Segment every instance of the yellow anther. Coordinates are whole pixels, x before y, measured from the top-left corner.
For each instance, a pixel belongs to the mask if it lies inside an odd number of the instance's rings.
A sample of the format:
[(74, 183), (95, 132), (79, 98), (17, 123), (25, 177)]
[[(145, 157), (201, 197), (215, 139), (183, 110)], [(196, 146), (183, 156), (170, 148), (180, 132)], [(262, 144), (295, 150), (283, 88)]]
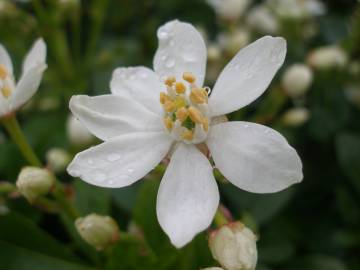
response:
[(171, 112), (175, 110), (175, 103), (173, 101), (167, 100), (169, 101), (166, 101), (163, 105), (164, 110), (167, 112)]
[(208, 99), (207, 92), (202, 88), (196, 88), (191, 91), (190, 96), (191, 101), (196, 104), (200, 104), (207, 103)]
[(5, 86), (1, 88), (1, 92), (4, 97), (7, 98), (11, 95), (11, 88), (7, 86)]
[(176, 113), (176, 118), (180, 120), (182, 122), (184, 122), (188, 116), (188, 110), (186, 108), (182, 107), (183, 108), (178, 109)]
[(209, 126), (209, 122), (207, 118), (205, 116), (203, 119), (203, 125), (202, 123), (204, 131), (207, 132), (208, 132)]
[(177, 96), (174, 101), (175, 107), (177, 109), (181, 108), (186, 106), (186, 102), (184, 98), (180, 96)]
[(194, 122), (197, 123), (201, 123), (199, 124), (203, 123), (204, 119), (204, 118), (202, 114), (197, 108), (193, 107), (189, 107), (188, 111), (190, 119)]
[(182, 136), (181, 134), (182, 139), (190, 141), (192, 140), (194, 135), (193, 136), (193, 131), (186, 129), (182, 134)]
[(165, 84), (169, 86), (172, 86), (173, 84), (176, 80), (177, 79), (173, 76), (169, 76), (165, 81)]
[(196, 79), (196, 77), (190, 72), (186, 72), (184, 73), (183, 74), (183, 79), (188, 82), (190, 83), (194, 83)]
[(163, 104), (167, 101), (171, 101), (171, 100), (170, 96), (163, 92), (161, 92), (160, 95), (160, 103)]
[(0, 79), (4, 80), (8, 75), (8, 72), (5, 66), (1, 64), (0, 65)]
[(178, 94), (182, 94), (185, 93), (186, 89), (186, 86), (181, 82), (176, 82), (175, 85), (175, 89)]
[(164, 121), (164, 124), (168, 131), (171, 131), (173, 127), (173, 123), (170, 117), (165, 117), (163, 121)]

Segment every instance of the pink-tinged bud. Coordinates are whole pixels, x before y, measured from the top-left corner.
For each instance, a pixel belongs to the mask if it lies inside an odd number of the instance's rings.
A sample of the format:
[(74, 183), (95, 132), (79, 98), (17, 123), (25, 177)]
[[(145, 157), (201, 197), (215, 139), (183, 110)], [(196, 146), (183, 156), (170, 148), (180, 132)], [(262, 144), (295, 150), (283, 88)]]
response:
[(256, 237), (250, 229), (246, 227), (240, 222), (234, 222), (223, 226), (217, 230), (211, 233), (209, 240), (210, 249), (213, 256), (220, 264), (224, 268), (228, 270), (254, 270), (257, 262), (257, 256)]
[(75, 224), (76, 228), (80, 235), (88, 244), (92, 246), (98, 250), (101, 250), (113, 244), (119, 240), (119, 236), (120, 232), (117, 224), (114, 219), (109, 216), (103, 216), (95, 214), (92, 214), (76, 219)]

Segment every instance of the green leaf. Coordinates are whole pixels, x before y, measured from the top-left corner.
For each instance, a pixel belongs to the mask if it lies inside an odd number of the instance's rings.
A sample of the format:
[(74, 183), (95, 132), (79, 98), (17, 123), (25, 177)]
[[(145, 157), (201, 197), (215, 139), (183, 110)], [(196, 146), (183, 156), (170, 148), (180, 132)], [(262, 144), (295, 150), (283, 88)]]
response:
[(28, 249), (19, 247), (2, 241), (0, 241), (0, 255), (1, 269), (12, 270), (33, 270), (35, 269), (48, 270), (95, 270), (95, 268), (88, 267), (78, 264), (73, 263), (57, 258), (48, 256), (35, 251), (31, 248)]
[(78, 261), (80, 260), (69, 251), (64, 245), (60, 243), (56, 240), (50, 235), (46, 232), (41, 229), (34, 223), (30, 220), (18, 214), (14, 213), (10, 213), (8, 214), (0, 216), (0, 240), (13, 244), (17, 246), (29, 249), (51, 256), (74, 261)]
[(328, 256), (324, 255), (313, 255), (304, 258), (296, 262), (296, 266), (287, 268), (290, 270), (305, 270), (303, 269), (310, 270), (346, 270), (344, 263), (333, 257)]
[(126, 211), (130, 212), (132, 211), (135, 204), (137, 192), (141, 184), (140, 183), (136, 183), (132, 185), (127, 187), (115, 189), (111, 189), (111, 195), (117, 207)]

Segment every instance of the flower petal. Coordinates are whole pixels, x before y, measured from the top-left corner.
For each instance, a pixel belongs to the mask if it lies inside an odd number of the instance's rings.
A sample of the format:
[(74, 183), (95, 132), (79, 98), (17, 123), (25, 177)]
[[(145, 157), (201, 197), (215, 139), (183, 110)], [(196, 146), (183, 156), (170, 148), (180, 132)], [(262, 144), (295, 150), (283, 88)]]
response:
[(204, 80), (206, 65), (206, 57), (207, 53), (205, 43), (199, 32), (190, 24), (175, 20), (167, 23), (159, 28), (157, 34), (159, 42), (159, 46), (154, 59), (154, 71), (163, 79), (169, 76), (175, 76), (179, 80), (181, 79), (184, 72), (191, 72), (197, 77), (197, 85), (202, 86)]
[(118, 68), (113, 72), (112, 79), (110, 83), (111, 92), (114, 94), (138, 101), (140, 103), (149, 110), (153, 112), (158, 114), (162, 113), (162, 107), (160, 106), (159, 97), (161, 91), (166, 91), (165, 85), (160, 81), (160, 79), (156, 73), (150, 69), (145, 67), (132, 67), (128, 68)]
[(75, 177), (79, 177), (83, 180), (91, 184), (99, 186), (117, 188), (126, 186), (131, 184), (142, 178), (158, 164), (165, 156), (169, 150), (172, 142), (171, 138), (165, 132), (140, 132), (120, 136), (109, 140), (99, 145), (77, 154), (69, 166), (67, 170), (69, 174)]
[(35, 94), (38, 89), (42, 79), (43, 74), (47, 67), (46, 64), (40, 64), (33, 67), (28, 70), (24, 73), (16, 86), (14, 93), (10, 96), (9, 101), (11, 108), (11, 110), (15, 110), (21, 106), (25, 103)]
[(0, 64), (4, 65), (9, 73), (12, 75), (13, 75), (13, 67), (11, 59), (6, 49), (3, 45), (0, 44)]
[(267, 88), (277, 71), (283, 63), (286, 55), (286, 42), (283, 38), (277, 37), (266, 36), (259, 39), (238, 52), (237, 54), (224, 69), (220, 75), (215, 85), (210, 97), (209, 102), (210, 113), (212, 117), (229, 113), (239, 109), (249, 104), (261, 95)]
[(279, 191), (284, 189), (295, 183), (299, 182), (303, 179), (301, 161), (295, 150), (290, 146), (282, 135), (273, 129), (258, 124), (246, 122), (228, 122), (212, 126), (208, 137), (207, 144), (217, 167), (228, 180), (238, 187), (249, 192), (262, 193), (270, 193)]
[(35, 41), (32, 47), (26, 56), (24, 61), (23, 64), (23, 75), (27, 72), (32, 68), (39, 65), (43, 66), (46, 62), (46, 56), (47, 50), (46, 45), (43, 39), (39, 37), (39, 39)]
[(160, 225), (170, 238), (171, 242), (177, 247), (180, 248), (192, 240), (196, 234), (207, 228), (211, 223), (217, 209), (219, 202), (219, 194), (212, 167), (206, 157), (197, 149), (192, 145), (187, 145), (180, 143), (171, 158), (170, 163), (161, 182), (158, 193), (157, 204), (157, 214)]
[(114, 95), (106, 95), (91, 97), (84, 95), (79, 95), (77, 96), (73, 96), (70, 101), (70, 108), (75, 117), (79, 119), (86, 128), (93, 134), (102, 140), (107, 140), (124, 134), (136, 132), (153, 131), (162, 131), (163, 129), (162, 121), (159, 115), (157, 115), (147, 109), (139, 103), (133, 100)]

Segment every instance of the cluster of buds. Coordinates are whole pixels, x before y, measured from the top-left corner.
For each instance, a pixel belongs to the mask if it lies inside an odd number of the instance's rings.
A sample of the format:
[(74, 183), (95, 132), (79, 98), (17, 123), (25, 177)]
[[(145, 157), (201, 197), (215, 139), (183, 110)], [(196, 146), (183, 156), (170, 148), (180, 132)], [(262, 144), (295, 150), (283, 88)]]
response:
[(185, 72), (183, 75), (183, 79), (185, 82), (176, 81), (176, 77), (169, 77), (164, 81), (167, 88), (167, 93), (163, 92), (160, 93), (160, 102), (164, 110), (164, 119), (163, 119), (165, 128), (174, 139), (179, 141), (181, 140), (187, 143), (199, 143), (205, 140), (209, 128), (208, 107), (208, 92), (206, 88), (197, 87), (195, 83), (196, 79), (192, 73)]

